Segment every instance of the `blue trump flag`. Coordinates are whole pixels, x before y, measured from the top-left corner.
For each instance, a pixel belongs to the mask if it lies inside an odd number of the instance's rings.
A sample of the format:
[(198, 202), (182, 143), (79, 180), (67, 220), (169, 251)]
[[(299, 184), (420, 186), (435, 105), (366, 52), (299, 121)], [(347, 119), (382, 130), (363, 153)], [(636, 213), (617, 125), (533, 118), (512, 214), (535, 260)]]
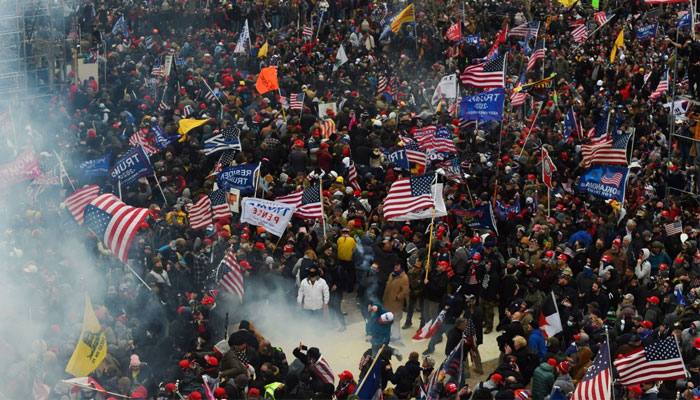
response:
[(509, 203), (503, 204), (500, 200), (496, 200), (496, 207), (495, 211), (496, 215), (499, 220), (506, 220), (508, 216), (511, 212), (515, 214), (520, 214), (521, 210), (521, 207), (519, 198), (516, 198), (513, 205), (507, 204)]
[(394, 152), (386, 154), (386, 159), (387, 157), (388, 162), (393, 163), (397, 166), (401, 168), (406, 170), (410, 170), (410, 166), (407, 157), (405, 149), (400, 149)]
[(242, 195), (252, 194), (254, 191), (254, 186), (255, 182), (254, 178), (255, 172), (258, 168), (258, 164), (244, 164), (246, 165), (231, 166), (226, 168), (217, 174), (216, 177), (218, 185), (227, 191), (231, 188), (239, 189)]
[(637, 28), (636, 35), (637, 40), (644, 40), (649, 39), (656, 36), (656, 32), (658, 27), (658, 23), (653, 24), (643, 25)]
[(479, 119), (484, 120), (501, 120), (503, 115), (503, 107), (505, 96), (505, 88), (498, 88), (465, 98), (460, 102), (460, 118), (467, 120)]
[(178, 135), (172, 135), (174, 136), (167, 135), (159, 125), (154, 125), (151, 129), (155, 139), (156, 145), (161, 149), (165, 149), (171, 144), (178, 140), (181, 137)]
[[(381, 398), (382, 387), (381, 389), (381, 380), (382, 372), (381, 368), (382, 362), (375, 362), (374, 365), (364, 378), (364, 382), (357, 386), (354, 393), (360, 400), (369, 400)], [(375, 356), (379, 358), (379, 355)]]
[(497, 233), (497, 230), (491, 203), (487, 202), (475, 208), (466, 211), (463, 217), (463, 222), (467, 224), (471, 228), (478, 229), (491, 230)]
[(678, 21), (677, 26), (678, 29), (685, 28), (690, 28), (691, 26), (691, 16), (690, 12), (687, 12), (686, 14), (681, 17)]
[(132, 149), (121, 157), (109, 171), (109, 174), (113, 181), (119, 181), (120, 185), (129, 186), (142, 177), (153, 174), (153, 170), (149, 160), (141, 146)]
[(478, 47), (479, 46), (480, 38), (481, 40), (480, 34), (475, 34), (473, 35), (469, 35), (464, 38), (464, 42)]
[(597, 197), (616, 200), (622, 203), (625, 195), (625, 190), (628, 173), (627, 167), (620, 167), (604, 165), (593, 165), (586, 173), (582, 175), (578, 185), (579, 192), (587, 193)]
[(90, 160), (80, 163), (79, 168), (82, 175), (86, 177), (108, 176), (109, 172), (109, 166), (111, 158), (111, 153), (108, 153), (101, 158)]
[(112, 31), (112, 35), (118, 35), (120, 28), (124, 37), (128, 38), (130, 35), (127, 28), (127, 24), (126, 23), (123, 14), (116, 22), (113, 27)]

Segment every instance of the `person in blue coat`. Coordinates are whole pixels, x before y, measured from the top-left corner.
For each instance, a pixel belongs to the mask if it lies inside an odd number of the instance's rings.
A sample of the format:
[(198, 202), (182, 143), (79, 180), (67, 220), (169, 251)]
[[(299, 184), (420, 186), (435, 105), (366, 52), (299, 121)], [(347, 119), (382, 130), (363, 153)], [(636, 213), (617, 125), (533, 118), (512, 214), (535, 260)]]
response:
[(529, 321), (528, 330), (529, 332), (528, 345), (526, 345), (536, 351), (541, 361), (546, 356), (547, 350), (546, 343), (542, 332), (538, 325), (538, 322), (534, 320)]
[(391, 338), (391, 326), (393, 322), (393, 313), (386, 311), (380, 303), (376, 302), (368, 306), (368, 312), (370, 313), (367, 324), (368, 337), (372, 345), (372, 356), (375, 356), (382, 345), (388, 345)]

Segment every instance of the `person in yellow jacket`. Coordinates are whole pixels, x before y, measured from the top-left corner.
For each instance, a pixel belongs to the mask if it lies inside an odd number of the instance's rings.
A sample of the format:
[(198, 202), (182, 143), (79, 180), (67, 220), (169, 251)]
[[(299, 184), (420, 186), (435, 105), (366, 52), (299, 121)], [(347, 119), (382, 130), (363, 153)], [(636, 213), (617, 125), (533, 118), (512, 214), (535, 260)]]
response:
[(341, 230), (341, 236), (337, 241), (337, 254), (338, 260), (342, 267), (346, 271), (347, 279), (347, 283), (346, 288), (347, 292), (352, 292), (354, 288), (356, 276), (354, 263), (352, 261), (353, 252), (357, 246), (355, 239), (349, 236), (350, 229), (346, 227)]
[(283, 390), (284, 388), (284, 384), (280, 382), (274, 382), (264, 386), (265, 390), (264, 397), (264, 399), (268, 399), (275, 400), (275, 392), (278, 390)]

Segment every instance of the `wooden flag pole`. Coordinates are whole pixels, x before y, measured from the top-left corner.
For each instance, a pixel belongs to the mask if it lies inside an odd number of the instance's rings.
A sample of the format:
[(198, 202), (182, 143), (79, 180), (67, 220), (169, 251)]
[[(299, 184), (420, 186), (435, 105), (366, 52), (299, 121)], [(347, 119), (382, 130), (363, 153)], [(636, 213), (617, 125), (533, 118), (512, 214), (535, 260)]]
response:
[(377, 353), (374, 357), (374, 359), (363, 379), (360, 383), (355, 391), (355, 393), (359, 393), (364, 385), (369, 374), (379, 358), (379, 356), (382, 352), (386, 345), (387, 344), (382, 344), (382, 345)]
[(430, 235), (428, 249), (426, 265), (425, 278), (426, 283), (427, 283), (428, 275), (430, 268), (430, 264), (431, 250), (433, 241), (434, 223), (435, 216), (436, 210), (435, 206), (433, 206), (432, 211), (431, 221), (430, 228)]

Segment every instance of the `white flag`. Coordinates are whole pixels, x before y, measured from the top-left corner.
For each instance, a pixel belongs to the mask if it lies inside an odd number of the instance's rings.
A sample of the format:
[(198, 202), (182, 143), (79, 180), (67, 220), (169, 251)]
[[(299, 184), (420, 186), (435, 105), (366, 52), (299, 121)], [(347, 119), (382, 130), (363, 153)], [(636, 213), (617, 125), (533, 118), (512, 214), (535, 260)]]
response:
[(245, 197), (242, 202), (241, 222), (262, 227), (267, 231), (279, 237), (283, 234), (296, 209), (295, 205), (255, 198)]
[(348, 61), (348, 59), (344, 49), (343, 45), (341, 44), (337, 52), (335, 59), (335, 63), (333, 69), (333, 71), (335, 71), (342, 65)]
[(435, 105), (440, 102), (443, 98), (452, 99), (457, 99), (457, 83), (456, 74), (452, 74), (443, 77), (438, 85), (435, 90), (432, 99), (432, 104)]
[(249, 40), (249, 31), (248, 22), (246, 18), (245, 23), (240, 36), (238, 40), (237, 44), (234, 50), (234, 53), (245, 53), (246, 51), (246, 47), (245, 49), (246, 44)]

